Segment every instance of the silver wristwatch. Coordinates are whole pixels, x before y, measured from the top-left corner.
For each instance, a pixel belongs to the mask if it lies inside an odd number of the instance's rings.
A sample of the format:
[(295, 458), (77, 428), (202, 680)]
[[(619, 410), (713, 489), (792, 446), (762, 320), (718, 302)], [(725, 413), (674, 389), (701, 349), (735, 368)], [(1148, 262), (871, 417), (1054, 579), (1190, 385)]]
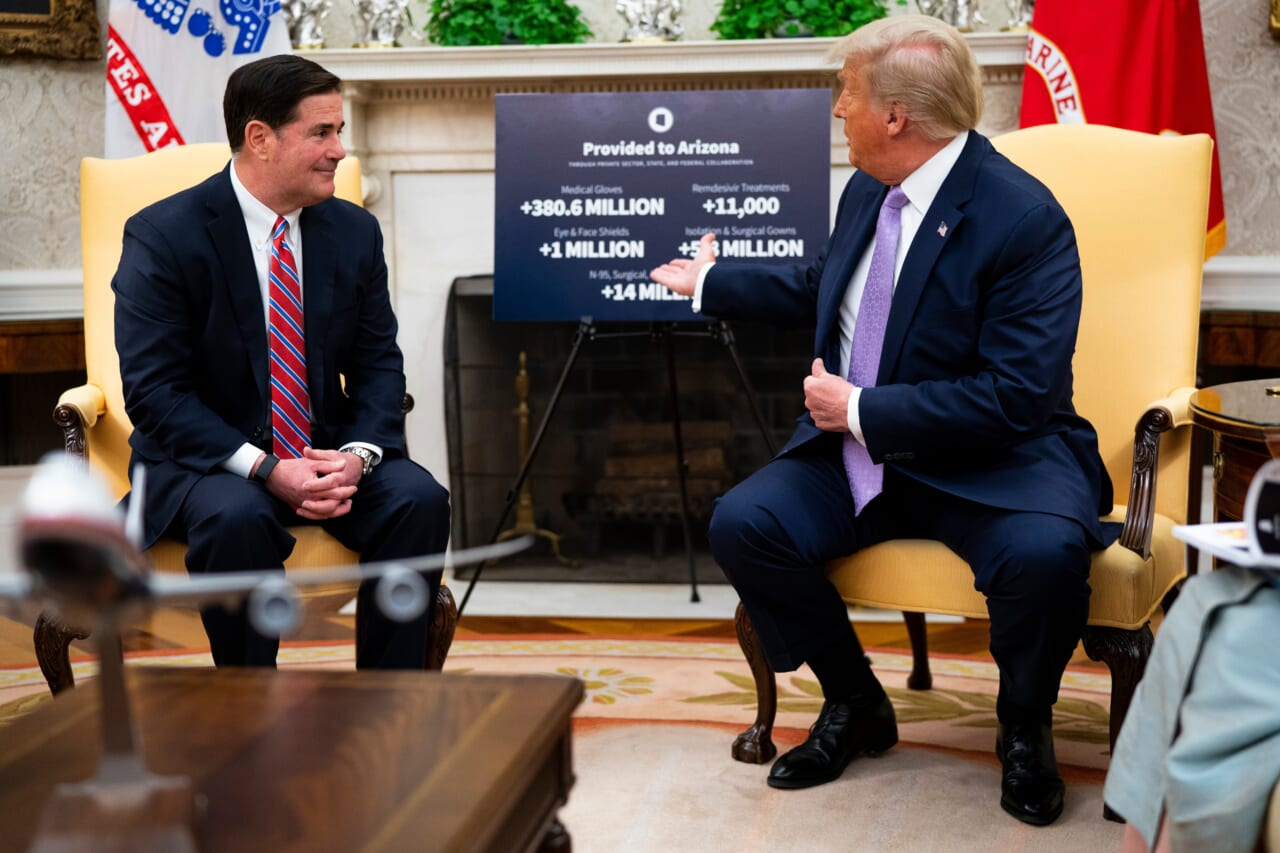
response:
[(367, 476), (374, 466), (377, 460), (376, 456), (373, 452), (366, 448), (357, 446), (352, 446), (343, 449), (343, 452), (354, 454), (363, 461), (362, 476)]

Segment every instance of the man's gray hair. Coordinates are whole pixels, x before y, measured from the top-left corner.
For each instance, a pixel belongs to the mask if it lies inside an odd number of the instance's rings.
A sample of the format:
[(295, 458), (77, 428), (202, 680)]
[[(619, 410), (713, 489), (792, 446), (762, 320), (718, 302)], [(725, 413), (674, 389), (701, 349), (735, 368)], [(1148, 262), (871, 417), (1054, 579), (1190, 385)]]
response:
[(881, 105), (898, 102), (925, 136), (932, 140), (949, 139), (964, 131), (976, 128), (983, 112), (983, 93), (980, 69), (964, 37), (953, 27), (929, 15), (897, 15), (880, 19), (860, 27), (836, 43), (828, 54), (828, 60), (841, 63), (851, 60), (862, 72), (871, 97)]

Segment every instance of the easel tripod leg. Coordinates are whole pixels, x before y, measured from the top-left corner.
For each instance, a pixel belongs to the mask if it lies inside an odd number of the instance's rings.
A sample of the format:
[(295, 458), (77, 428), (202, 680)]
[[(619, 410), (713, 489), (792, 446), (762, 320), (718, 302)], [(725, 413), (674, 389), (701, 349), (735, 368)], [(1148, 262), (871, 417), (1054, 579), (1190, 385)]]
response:
[[(526, 479), (543, 440), (548, 425), (562, 396), (565, 385), (580, 352), (583, 341), (595, 336), (595, 328), (590, 317), (585, 317), (580, 320), (571, 349), (548, 403), (517, 477), (508, 492), (504, 506), (489, 541), (491, 545), (497, 541), (504, 530), (508, 518), (518, 499), (521, 487)], [(476, 565), (458, 609), (459, 619), (462, 614), (485, 565), (483, 561)]]
[(681, 421), (679, 410), (679, 399), (672, 329), (668, 328), (662, 332), (666, 351), (671, 401), (677, 472), (681, 503), (681, 522), (691, 590), (691, 602), (700, 602), (700, 597), (697, 587), (695, 559), (693, 554), (687, 479), (688, 466), (684, 451)]

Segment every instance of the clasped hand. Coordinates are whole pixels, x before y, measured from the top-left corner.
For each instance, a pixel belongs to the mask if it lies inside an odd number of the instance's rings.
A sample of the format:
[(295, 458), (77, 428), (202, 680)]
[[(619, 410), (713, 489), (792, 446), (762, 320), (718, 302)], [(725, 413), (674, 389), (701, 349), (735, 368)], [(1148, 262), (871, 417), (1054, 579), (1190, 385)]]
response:
[(351, 454), (335, 450), (319, 450), (305, 447), (303, 458), (281, 460), (270, 474), (266, 485), (271, 494), (295, 508), (298, 515), (309, 520), (322, 520), (340, 517), (350, 511), (352, 498), (363, 470), (361, 459)]
[(849, 382), (836, 375), (827, 373), (822, 358), (817, 358), (812, 362), (812, 374), (804, 379), (805, 404), (815, 423), (821, 430), (833, 432), (848, 432), (848, 406), (853, 387)]

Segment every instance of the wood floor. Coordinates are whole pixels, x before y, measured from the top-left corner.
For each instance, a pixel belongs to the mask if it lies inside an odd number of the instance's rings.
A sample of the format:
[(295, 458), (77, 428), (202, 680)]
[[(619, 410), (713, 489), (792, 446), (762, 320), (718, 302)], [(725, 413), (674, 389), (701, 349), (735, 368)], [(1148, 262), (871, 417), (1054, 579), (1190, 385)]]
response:
[[(735, 638), (734, 626), (730, 620), (595, 619), (527, 617), (463, 616), (457, 636), (490, 635), (571, 634), (609, 636), (653, 636)], [(163, 608), (124, 634), (125, 652), (208, 648), (198, 614), (195, 610)], [(345, 595), (328, 595), (307, 599), (304, 622), (293, 641), (342, 641), (353, 637), (354, 617), (338, 613), (349, 597)], [(930, 653), (987, 659), (988, 626), (985, 621), (969, 620), (958, 623), (930, 623), (928, 628)], [(0, 617), (0, 669), (36, 665), (30, 623)], [(859, 622), (856, 629), (865, 647), (910, 650), (910, 643), (901, 620), (879, 622)], [(75, 643), (72, 648), (73, 658), (93, 654), (90, 643)], [(1089, 660), (1078, 648), (1072, 665), (1106, 668)]]

